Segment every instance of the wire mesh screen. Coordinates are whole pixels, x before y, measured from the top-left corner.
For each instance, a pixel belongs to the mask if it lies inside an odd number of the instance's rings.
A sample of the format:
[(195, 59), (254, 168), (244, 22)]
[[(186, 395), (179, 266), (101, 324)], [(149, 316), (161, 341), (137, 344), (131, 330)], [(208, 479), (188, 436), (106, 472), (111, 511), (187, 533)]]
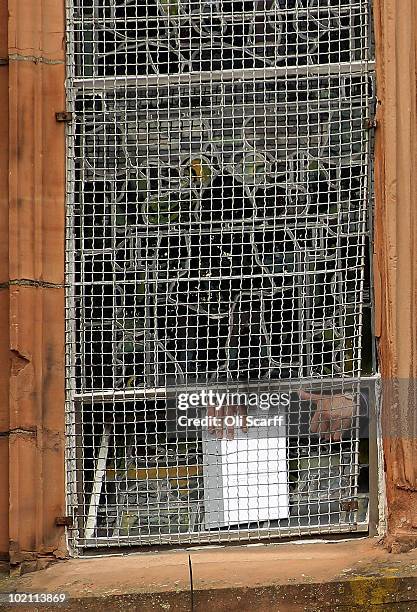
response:
[(373, 96), (369, 0), (68, 0), (68, 100), (74, 119), (68, 131), (67, 344), (68, 501), (75, 518), (74, 543), (79, 546), (242, 540), (315, 532), (353, 531), (367, 527), (367, 450), (360, 440), (360, 412), (367, 400), (356, 382), (373, 371), (370, 335), (371, 303), (368, 259), (370, 162), (370, 124)]

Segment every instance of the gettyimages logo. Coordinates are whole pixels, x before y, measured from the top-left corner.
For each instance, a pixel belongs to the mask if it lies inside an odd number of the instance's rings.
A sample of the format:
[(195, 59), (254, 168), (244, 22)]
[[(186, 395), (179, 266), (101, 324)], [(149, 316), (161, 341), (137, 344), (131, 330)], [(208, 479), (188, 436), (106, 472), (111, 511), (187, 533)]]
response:
[(249, 432), (251, 427), (268, 427), (271, 437), (278, 428), (286, 427), (288, 437), (313, 437), (329, 442), (340, 442), (356, 437), (369, 438), (370, 408), (375, 402), (375, 392), (373, 388), (373, 381), (328, 381), (298, 381), (285, 385), (281, 383), (274, 391), (262, 392), (231, 392), (221, 390), (205, 389), (176, 394), (176, 416), (177, 426), (181, 429), (204, 428), (222, 438), (225, 429), (227, 437), (233, 437), (236, 431)]
[[(205, 389), (189, 393), (180, 393), (177, 397), (177, 407), (179, 411), (185, 413), (178, 416), (178, 426), (183, 427), (204, 427), (211, 431), (223, 425), (227, 428), (237, 428), (247, 432), (247, 427), (279, 427), (285, 424), (285, 416), (283, 412), (290, 405), (290, 394), (273, 392), (269, 393), (263, 393), (221, 392)], [(275, 412), (270, 416), (266, 416), (267, 412)], [(257, 413), (251, 415), (251, 410)]]

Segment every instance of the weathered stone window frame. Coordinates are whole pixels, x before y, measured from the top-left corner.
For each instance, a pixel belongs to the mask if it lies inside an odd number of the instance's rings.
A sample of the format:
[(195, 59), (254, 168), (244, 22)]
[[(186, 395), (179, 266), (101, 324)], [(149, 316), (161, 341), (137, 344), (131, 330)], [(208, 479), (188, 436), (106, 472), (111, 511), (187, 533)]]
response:
[[(0, 93), (2, 154), (0, 158), (1, 205), (0, 212), (0, 327), (1, 331), (0, 358), (2, 377), (0, 407), (0, 558), (15, 565), (26, 563), (32, 568), (42, 566), (42, 558), (66, 556), (65, 528), (56, 519), (65, 515), (64, 426), (64, 229), (65, 198), (65, 123), (57, 122), (55, 114), (65, 110), (65, 9), (63, 0), (39, 0), (30, 4), (24, 0), (1, 0), (0, 5)], [(397, 550), (417, 545), (417, 422), (416, 415), (417, 343), (417, 269), (414, 262), (417, 240), (417, 99), (416, 84), (417, 62), (417, 4), (412, 0), (374, 0), (378, 105), (376, 135), (374, 278), (376, 298), (376, 329), (383, 386), (382, 417), (387, 516), (387, 545)]]

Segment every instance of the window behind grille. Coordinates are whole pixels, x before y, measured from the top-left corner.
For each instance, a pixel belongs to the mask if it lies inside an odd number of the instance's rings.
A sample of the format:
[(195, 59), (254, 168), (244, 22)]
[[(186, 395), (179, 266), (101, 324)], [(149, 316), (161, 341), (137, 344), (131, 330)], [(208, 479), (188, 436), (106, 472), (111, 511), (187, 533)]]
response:
[[(343, 439), (333, 444), (310, 432), (309, 423), (316, 406), (296, 394), (302, 380), (323, 394), (347, 395), (358, 409), (370, 401), (358, 386), (359, 377), (374, 375), (371, 335), (371, 291), (368, 261), (370, 180), (370, 136), (367, 126), (373, 101), (369, 0), (73, 0), (68, 2), (68, 100), (76, 118), (68, 136), (67, 344), (68, 490), (77, 520), (76, 541), (81, 546), (250, 539), (313, 532), (354, 531), (367, 528), (367, 446), (360, 442), (359, 418), (343, 424)], [(267, 472), (265, 488), (232, 489), (219, 459), (228, 444), (211, 439), (203, 428), (178, 426), (178, 393), (190, 394), (204, 389), (230, 393), (288, 393), (291, 398), (283, 429), (249, 432), (255, 454), (245, 454), (247, 470)], [(261, 439), (280, 439), (281, 447), (267, 446), (272, 468), (265, 463)], [(239, 508), (227, 521), (227, 503)], [(235, 412), (250, 412), (250, 407), (241, 405)]]

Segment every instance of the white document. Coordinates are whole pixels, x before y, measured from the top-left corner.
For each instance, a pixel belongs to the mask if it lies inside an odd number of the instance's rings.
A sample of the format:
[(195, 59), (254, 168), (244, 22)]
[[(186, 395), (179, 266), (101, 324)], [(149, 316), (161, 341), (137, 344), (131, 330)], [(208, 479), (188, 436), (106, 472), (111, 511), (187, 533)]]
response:
[(218, 440), (207, 437), (203, 440), (205, 503), (205, 529), (212, 529), (216, 527), (287, 518), (289, 514), (288, 501), (288, 482), (286, 448), (287, 444), (284, 436), (254, 438), (253, 431), (246, 435), (240, 434), (236, 440)]

